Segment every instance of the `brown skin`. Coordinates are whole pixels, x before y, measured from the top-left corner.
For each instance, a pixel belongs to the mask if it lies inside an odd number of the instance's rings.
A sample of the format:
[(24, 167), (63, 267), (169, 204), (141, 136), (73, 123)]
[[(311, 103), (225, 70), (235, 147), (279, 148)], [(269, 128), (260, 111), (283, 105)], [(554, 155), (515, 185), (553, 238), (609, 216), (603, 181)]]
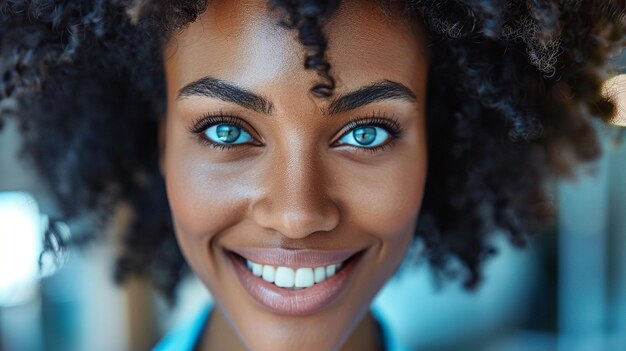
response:
[[(202, 16), (170, 41), (165, 51), (168, 101), (167, 117), (163, 125), (162, 166), (178, 241), (190, 266), (211, 292), (216, 303), (200, 348), (204, 350), (376, 350), (374, 320), (367, 313), (371, 301), (398, 266), (412, 238), (423, 195), (427, 162), (424, 107), (428, 65), (423, 31), (418, 23), (392, 24), (374, 2), (346, 1), (325, 27), (329, 40), (328, 57), (338, 84), (334, 97), (380, 80), (390, 80), (403, 84), (415, 94), (416, 100), (387, 100), (371, 103), (351, 111), (328, 116), (326, 110), (332, 100), (313, 97), (308, 91), (319, 79), (315, 72), (303, 68), (304, 51), (294, 32), (278, 27), (276, 14), (267, 9), (265, 1), (214, 1)], [(313, 314), (294, 316), (274, 314), (251, 298), (241, 285), (223, 249), (236, 247), (273, 247), (333, 250), (351, 248), (366, 249), (345, 288), (330, 305)], [(193, 121), (207, 113), (226, 113), (240, 118), (257, 145), (243, 144), (227, 150), (216, 149), (202, 143), (188, 128)], [(231, 82), (271, 101), (274, 107), (270, 116), (215, 98), (197, 96), (177, 98), (180, 88), (206, 76)], [(364, 151), (364, 147), (337, 143), (347, 132), (346, 123), (355, 118), (363, 119), (373, 115), (396, 119), (403, 131), (401, 137), (387, 147), (375, 152)]]

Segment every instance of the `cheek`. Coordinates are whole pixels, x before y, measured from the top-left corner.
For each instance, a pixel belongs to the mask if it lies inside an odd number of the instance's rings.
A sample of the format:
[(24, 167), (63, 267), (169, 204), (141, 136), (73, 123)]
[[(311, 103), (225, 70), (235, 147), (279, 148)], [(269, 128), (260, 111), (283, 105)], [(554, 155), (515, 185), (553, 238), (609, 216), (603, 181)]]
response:
[[(347, 189), (349, 193), (345, 198), (351, 201), (347, 220), (358, 226), (362, 232), (369, 233), (381, 241), (400, 245), (412, 236), (423, 197), (426, 174), (426, 157), (424, 147), (412, 148), (396, 156), (388, 162), (368, 171), (365, 176), (362, 169), (355, 169), (347, 175), (353, 181)], [(353, 182), (357, 178), (359, 182)]]
[(254, 190), (254, 186), (243, 176), (232, 176), (243, 172), (234, 172), (230, 170), (228, 165), (211, 163), (200, 148), (178, 147), (172, 145), (167, 154), (166, 173), (166, 183), (168, 196), (174, 221), (181, 241), (192, 240), (209, 240), (216, 234), (236, 224), (245, 213), (247, 201)]
[(354, 209), (366, 231), (385, 241), (390, 240), (394, 241), (407, 234), (407, 230), (415, 221), (421, 204), (423, 183), (416, 177), (408, 179), (404, 171), (399, 174), (388, 174), (384, 183), (379, 182), (371, 184), (368, 191), (361, 191), (353, 197), (362, 205)]

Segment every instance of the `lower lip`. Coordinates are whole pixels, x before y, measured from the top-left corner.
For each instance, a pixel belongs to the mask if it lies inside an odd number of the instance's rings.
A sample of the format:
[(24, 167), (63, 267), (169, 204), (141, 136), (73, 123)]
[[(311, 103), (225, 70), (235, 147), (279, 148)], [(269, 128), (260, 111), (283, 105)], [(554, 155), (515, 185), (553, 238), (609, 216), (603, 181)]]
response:
[(241, 258), (232, 253), (228, 253), (234, 266), (237, 275), (246, 291), (259, 303), (274, 313), (294, 316), (312, 314), (317, 312), (323, 309), (334, 301), (343, 290), (361, 254), (357, 253), (345, 262), (343, 267), (336, 274), (320, 283), (315, 284), (311, 287), (298, 290), (290, 290), (281, 288), (254, 275), (245, 266)]

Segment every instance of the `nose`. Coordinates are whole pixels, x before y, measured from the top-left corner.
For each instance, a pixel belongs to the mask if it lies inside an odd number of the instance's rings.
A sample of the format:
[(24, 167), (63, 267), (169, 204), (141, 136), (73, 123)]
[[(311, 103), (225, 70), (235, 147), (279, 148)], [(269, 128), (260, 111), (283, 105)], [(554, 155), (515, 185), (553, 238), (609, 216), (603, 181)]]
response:
[(340, 218), (340, 209), (328, 192), (327, 185), (328, 181), (326, 173), (317, 157), (299, 152), (293, 152), (283, 157), (277, 157), (268, 165), (260, 183), (262, 190), (252, 204), (252, 211), (255, 222), (261, 227), (274, 230), (291, 239), (302, 239), (316, 232), (332, 231), (339, 224)]

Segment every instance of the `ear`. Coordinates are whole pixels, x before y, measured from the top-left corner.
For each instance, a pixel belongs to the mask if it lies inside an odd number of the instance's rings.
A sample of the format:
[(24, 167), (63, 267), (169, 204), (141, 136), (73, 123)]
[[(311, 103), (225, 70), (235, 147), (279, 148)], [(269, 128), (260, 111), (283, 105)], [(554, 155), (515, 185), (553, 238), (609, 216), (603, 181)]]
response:
[(610, 99), (615, 105), (616, 109), (614, 117), (611, 119), (610, 123), (617, 126), (626, 127), (626, 74), (622, 74), (614, 77), (605, 82), (603, 89), (604, 95)]
[(158, 129), (158, 147), (159, 163), (159, 167), (161, 175), (165, 178), (165, 149), (166, 143), (166, 118), (162, 117), (159, 122)]

